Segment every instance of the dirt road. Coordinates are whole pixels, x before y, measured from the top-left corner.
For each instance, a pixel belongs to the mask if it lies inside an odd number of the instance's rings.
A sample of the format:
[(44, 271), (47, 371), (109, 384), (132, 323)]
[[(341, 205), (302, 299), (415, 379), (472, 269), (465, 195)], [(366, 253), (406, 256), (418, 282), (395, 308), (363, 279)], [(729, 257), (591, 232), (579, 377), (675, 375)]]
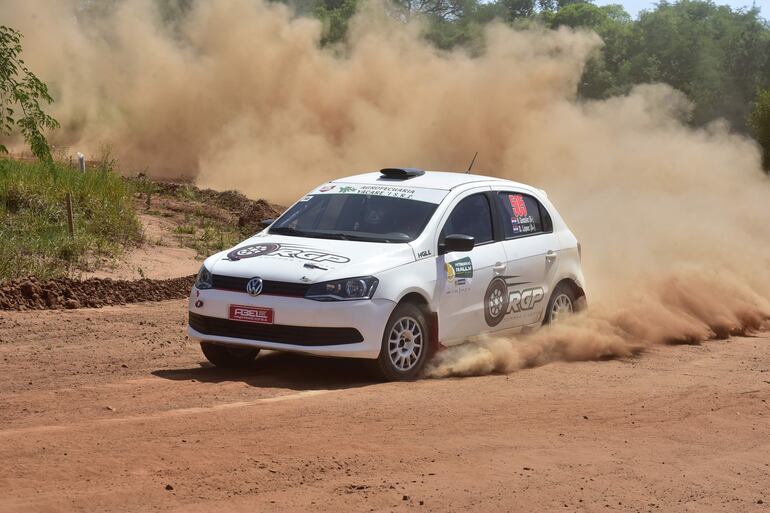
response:
[(177, 301), (90, 310), (1, 313), (0, 325), (0, 512), (138, 511), (486, 511), (770, 511), (770, 337), (739, 338), (696, 346), (661, 347), (634, 360), (554, 364), (505, 376), (420, 381), (406, 384), (372, 384), (349, 362), (273, 354), (262, 356), (248, 372), (223, 372), (204, 365), (196, 345), (184, 337), (185, 303)]

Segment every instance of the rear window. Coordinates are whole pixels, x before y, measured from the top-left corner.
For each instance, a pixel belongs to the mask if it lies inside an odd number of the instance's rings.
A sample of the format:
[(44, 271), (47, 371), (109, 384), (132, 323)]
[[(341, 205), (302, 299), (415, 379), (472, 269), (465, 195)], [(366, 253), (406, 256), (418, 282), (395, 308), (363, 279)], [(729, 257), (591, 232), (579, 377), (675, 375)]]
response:
[(511, 238), (552, 231), (552, 225), (550, 217), (544, 207), (533, 197), (522, 193), (505, 191), (497, 194), (502, 219), (501, 220), (506, 238)]

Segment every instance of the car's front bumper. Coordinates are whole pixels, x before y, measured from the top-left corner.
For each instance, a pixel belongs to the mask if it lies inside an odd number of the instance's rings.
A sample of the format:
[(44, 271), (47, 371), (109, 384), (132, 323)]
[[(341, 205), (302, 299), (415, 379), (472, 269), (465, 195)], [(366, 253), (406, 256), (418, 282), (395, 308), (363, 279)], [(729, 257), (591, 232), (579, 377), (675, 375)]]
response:
[[(343, 357), (376, 358), (379, 354), (386, 323), (395, 306), (394, 302), (384, 299), (353, 301), (320, 302), (299, 297), (289, 297), (264, 295), (253, 297), (245, 293), (222, 290), (199, 290), (194, 287), (189, 302), (190, 320), (187, 331), (191, 338), (202, 341), (275, 350), (300, 352), (325, 356)], [(229, 320), (230, 305), (238, 305), (273, 309), (273, 324), (264, 324)]]

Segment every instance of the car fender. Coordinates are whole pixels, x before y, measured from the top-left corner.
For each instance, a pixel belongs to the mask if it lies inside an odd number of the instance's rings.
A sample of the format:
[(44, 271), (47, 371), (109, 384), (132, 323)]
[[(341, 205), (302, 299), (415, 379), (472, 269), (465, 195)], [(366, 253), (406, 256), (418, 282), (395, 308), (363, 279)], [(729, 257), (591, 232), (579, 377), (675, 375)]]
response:
[(436, 311), (436, 285), (437, 281), (436, 260), (432, 258), (409, 263), (377, 274), (376, 276), (380, 281), (374, 297), (388, 299), (397, 303), (410, 293), (417, 293), (425, 299), (432, 311)]

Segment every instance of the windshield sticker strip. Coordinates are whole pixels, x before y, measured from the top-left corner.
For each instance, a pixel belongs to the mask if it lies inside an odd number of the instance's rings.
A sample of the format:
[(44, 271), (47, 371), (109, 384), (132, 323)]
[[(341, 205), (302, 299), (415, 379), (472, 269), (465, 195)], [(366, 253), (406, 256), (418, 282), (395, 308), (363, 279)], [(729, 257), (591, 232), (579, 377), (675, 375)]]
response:
[(326, 184), (311, 192), (310, 195), (325, 194), (356, 194), (372, 196), (384, 196), (433, 203), (440, 203), (449, 191), (433, 189), (401, 187), (402, 186), (388, 185), (358, 184)]

